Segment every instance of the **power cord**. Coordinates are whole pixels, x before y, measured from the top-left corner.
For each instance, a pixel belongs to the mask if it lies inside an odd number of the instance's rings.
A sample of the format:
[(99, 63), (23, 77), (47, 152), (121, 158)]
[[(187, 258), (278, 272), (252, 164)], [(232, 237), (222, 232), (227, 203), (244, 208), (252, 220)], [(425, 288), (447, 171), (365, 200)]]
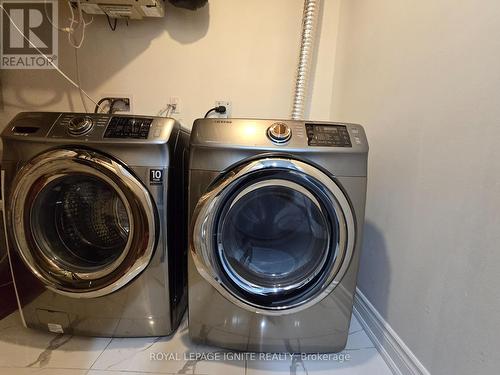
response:
[(217, 106), (212, 108), (205, 114), (204, 118), (207, 118), (208, 116), (211, 112), (215, 112), (219, 114), (225, 114), (227, 110), (225, 106)]
[(169, 103), (166, 107), (159, 112), (157, 116), (160, 117), (170, 117), (172, 114), (176, 109), (176, 104)]
[(108, 14), (106, 14), (107, 19), (109, 26), (112, 31), (115, 31), (117, 27), (117, 18), (114, 18), (114, 23), (112, 23), (110, 18)]

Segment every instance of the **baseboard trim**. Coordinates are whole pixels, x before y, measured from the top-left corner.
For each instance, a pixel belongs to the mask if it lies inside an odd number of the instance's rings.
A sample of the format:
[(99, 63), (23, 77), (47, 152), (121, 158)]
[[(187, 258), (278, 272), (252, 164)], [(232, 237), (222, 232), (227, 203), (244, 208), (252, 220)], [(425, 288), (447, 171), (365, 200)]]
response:
[(354, 301), (354, 313), (379, 352), (395, 375), (431, 375), (428, 371), (404, 342), (384, 319), (361, 291), (357, 289)]

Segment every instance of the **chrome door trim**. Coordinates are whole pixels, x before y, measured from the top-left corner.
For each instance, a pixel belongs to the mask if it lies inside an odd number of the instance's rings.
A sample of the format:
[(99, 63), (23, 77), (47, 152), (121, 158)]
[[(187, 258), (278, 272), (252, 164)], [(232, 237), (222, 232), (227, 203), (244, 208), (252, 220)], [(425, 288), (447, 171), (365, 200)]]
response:
[[(333, 179), (319, 169), (301, 161), (277, 157), (270, 157), (249, 162), (236, 170), (230, 172), (200, 198), (194, 212), (191, 224), (190, 241), (190, 250), (195, 265), (200, 275), (225, 297), (236, 305), (251, 312), (268, 315), (279, 315), (295, 313), (303, 310), (317, 303), (330, 294), (339, 283), (347, 270), (354, 251), (356, 230), (354, 217), (350, 203), (343, 192)], [(337, 258), (326, 280), (322, 285), (319, 292), (293, 305), (288, 306), (268, 307), (256, 304), (246, 300), (232, 291), (224, 282), (218, 271), (213, 243), (214, 226), (216, 221), (216, 213), (221, 204), (224, 204), (228, 188), (242, 178), (254, 172), (268, 169), (285, 170), (316, 180), (322, 185), (324, 192), (328, 197), (338, 219), (339, 232), (337, 248)]]
[[(85, 149), (55, 149), (39, 155), (26, 164), (17, 174), (14, 180), (10, 204), (10, 214), (12, 238), (22, 259), (31, 271), (48, 289), (63, 295), (79, 298), (94, 298), (112, 293), (127, 284), (146, 268), (153, 254), (156, 240), (156, 225), (154, 204), (148, 191), (142, 183), (117, 161), (93, 151)], [(95, 272), (76, 272), (67, 270), (51, 259), (38, 248), (37, 242), (33, 241), (36, 248), (31, 247), (29, 239), (31, 229), (25, 225), (25, 216), (28, 210), (31, 215), (31, 205), (38, 194), (49, 184), (55, 180), (72, 174), (81, 174), (99, 178), (116, 191), (125, 206), (130, 223), (130, 231), (125, 249), (113, 263)], [(74, 288), (77, 282), (88, 282), (89, 288)], [(99, 282), (104, 282), (101, 288)]]
[(14, 269), (12, 261), (11, 252), (10, 240), (8, 231), (7, 226), (6, 198), (5, 179), (5, 170), (1, 168), (0, 177), (0, 181), (2, 201), (2, 207), (1, 205), (3, 220), (3, 228), (5, 237), (6, 251), (8, 258), (9, 263), (10, 273), (12, 280), (16, 298), (18, 309), (21, 319), (23, 326), (27, 328), (26, 320), (24, 314), (20, 300), (16, 279), (16, 275), (14, 273)]
[(322, 208), (321, 207), (317, 199), (306, 189), (302, 186), (294, 182), (286, 180), (274, 179), (269, 179), (262, 181), (258, 182), (251, 185), (242, 190), (233, 200), (230, 207), (231, 207), (241, 198), (245, 195), (253, 191), (262, 187), (273, 186), (277, 185), (287, 187), (298, 192), (309, 198), (318, 208)]

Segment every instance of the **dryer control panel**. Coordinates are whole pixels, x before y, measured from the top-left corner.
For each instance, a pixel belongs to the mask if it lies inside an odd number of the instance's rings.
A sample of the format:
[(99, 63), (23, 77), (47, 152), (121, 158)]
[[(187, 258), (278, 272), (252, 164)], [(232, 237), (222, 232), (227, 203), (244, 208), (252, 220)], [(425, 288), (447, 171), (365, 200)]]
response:
[(343, 125), (329, 124), (316, 124), (306, 123), (305, 126), (309, 146), (343, 147), (352, 147), (351, 141), (348, 133), (347, 126)]
[(339, 122), (268, 119), (214, 119), (200, 119), (195, 121), (191, 135), (191, 145), (197, 145), (209, 148), (224, 148), (259, 149), (271, 151), (280, 150), (287, 152), (309, 152), (330, 153), (334, 152), (349, 153), (360, 153), (368, 151), (368, 143), (362, 126), (358, 124)]

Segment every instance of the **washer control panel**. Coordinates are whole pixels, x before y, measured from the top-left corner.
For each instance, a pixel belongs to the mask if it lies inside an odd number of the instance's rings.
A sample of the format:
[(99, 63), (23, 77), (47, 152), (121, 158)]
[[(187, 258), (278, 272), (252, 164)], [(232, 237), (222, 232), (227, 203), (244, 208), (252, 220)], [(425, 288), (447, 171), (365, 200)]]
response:
[(53, 138), (76, 138), (84, 140), (99, 140), (106, 139), (129, 140), (150, 140), (161, 138), (163, 127), (163, 121), (155, 121), (153, 117), (113, 115), (109, 114), (87, 114), (63, 113), (55, 122), (49, 132), (48, 137)]
[(346, 125), (330, 124), (320, 124), (306, 123), (306, 132), (309, 146), (341, 147), (352, 147), (352, 145), (347, 127)]
[[(27, 138), (34, 141), (44, 140), (66, 144), (102, 143), (157, 144), (164, 144), (169, 141), (171, 137), (181, 125), (172, 118), (150, 116), (97, 113), (49, 112), (22, 112), (16, 116), (2, 132), (2, 137)], [(272, 123), (268, 122), (262, 134), (269, 143), (265, 131)]]
[(150, 130), (153, 119), (151, 118), (127, 117), (112, 117), (112, 118), (107, 127), (103, 138), (139, 139), (147, 139), (149, 135)]

